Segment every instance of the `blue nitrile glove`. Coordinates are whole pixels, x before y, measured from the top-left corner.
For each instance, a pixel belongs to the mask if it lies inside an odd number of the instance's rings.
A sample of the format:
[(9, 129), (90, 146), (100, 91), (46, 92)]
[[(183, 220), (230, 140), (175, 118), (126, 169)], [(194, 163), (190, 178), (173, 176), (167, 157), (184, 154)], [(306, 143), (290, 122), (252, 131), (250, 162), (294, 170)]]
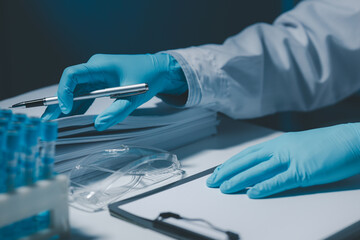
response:
[(143, 83), (147, 83), (150, 90), (143, 94), (115, 100), (113, 104), (98, 115), (95, 121), (95, 128), (100, 131), (110, 127), (125, 119), (132, 111), (158, 94), (167, 94), (179, 96), (187, 91), (187, 84), (181, 68), (177, 62), (171, 55), (164, 53), (157, 54), (133, 55), (112, 55), (98, 54), (91, 57), (87, 63), (73, 66), (66, 68), (63, 73), (60, 81), (57, 94), (59, 99), (59, 105), (49, 106), (46, 110), (42, 117), (45, 119), (54, 119), (65, 115), (81, 114), (85, 112), (94, 100), (86, 100), (73, 102), (73, 97), (87, 93), (94, 90), (120, 86)]
[(252, 186), (247, 192), (249, 198), (262, 198), (286, 190), (294, 188), (328, 183), (340, 180), (360, 173), (360, 123), (352, 123), (317, 129), (300, 132), (286, 133), (272, 140), (248, 148), (231, 158), (223, 164), (216, 168), (214, 172), (207, 180), (208, 187), (220, 187), (221, 192), (226, 193), (234, 193)]

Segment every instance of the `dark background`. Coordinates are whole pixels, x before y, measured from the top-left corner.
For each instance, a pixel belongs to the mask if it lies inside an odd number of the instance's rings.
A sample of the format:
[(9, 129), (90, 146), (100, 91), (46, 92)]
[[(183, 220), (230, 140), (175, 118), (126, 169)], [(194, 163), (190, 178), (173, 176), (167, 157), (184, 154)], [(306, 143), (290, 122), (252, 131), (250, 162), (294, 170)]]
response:
[(184, 0), (178, 1), (164, 0), (58, 0), (0, 0), (0, 53), (0, 77), (1, 81), (0, 100), (31, 90), (58, 82), (64, 67), (85, 62), (95, 53), (153, 53), (158, 51), (208, 43), (222, 43), (226, 38), (239, 32), (245, 27), (256, 22), (266, 22), (271, 23), (281, 12), (281, 0), (254, 0), (250, 1), (230, 0)]

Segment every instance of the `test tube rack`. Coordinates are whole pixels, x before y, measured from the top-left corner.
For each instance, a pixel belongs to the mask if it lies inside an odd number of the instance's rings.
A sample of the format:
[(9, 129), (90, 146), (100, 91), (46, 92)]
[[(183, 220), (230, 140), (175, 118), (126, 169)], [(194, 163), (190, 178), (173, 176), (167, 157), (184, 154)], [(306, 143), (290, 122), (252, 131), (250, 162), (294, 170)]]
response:
[(18, 187), (15, 192), (0, 194), (0, 228), (21, 220), (35, 215), (41, 212), (48, 211), (50, 212), (50, 222), (48, 228), (40, 231), (28, 236), (21, 238), (22, 240), (45, 239), (49, 239), (54, 236), (59, 236), (59, 239), (66, 239), (70, 237), (70, 230), (68, 214), (68, 178), (64, 175), (57, 175), (50, 179), (37, 181), (36, 183), (30, 186)]

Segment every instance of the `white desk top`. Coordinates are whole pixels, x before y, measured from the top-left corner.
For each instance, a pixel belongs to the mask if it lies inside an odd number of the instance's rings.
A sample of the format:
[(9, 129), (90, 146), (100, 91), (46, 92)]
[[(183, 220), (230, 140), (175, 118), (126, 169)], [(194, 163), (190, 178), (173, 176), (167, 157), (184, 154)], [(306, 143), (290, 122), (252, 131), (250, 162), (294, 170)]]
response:
[[(229, 158), (247, 147), (275, 137), (281, 134), (281, 133), (242, 122), (226, 119), (219, 125), (219, 134), (173, 151), (178, 157), (182, 165), (188, 176), (210, 168), (220, 164)], [(169, 239), (168, 237), (147, 229), (120, 220), (110, 216), (109, 212), (105, 211), (97, 213), (86, 213), (70, 207), (70, 222), (72, 230), (72, 239)], [(359, 201), (360, 195), (360, 183), (355, 186), (342, 186), (332, 194), (333, 201), (338, 201), (341, 206), (345, 205), (347, 211), (354, 211), (359, 217), (357, 220), (360, 220), (360, 207)], [(340, 223), (328, 230), (329, 236), (339, 230), (339, 226), (344, 227), (354, 222), (354, 214), (341, 214), (341, 216), (334, 215), (330, 211), (328, 218), (339, 218)], [(314, 187), (307, 193), (303, 194), (301, 193), (296, 196), (302, 199), (304, 205), (314, 206), (311, 194), (324, 191), (321, 187)], [(0, 107), (7, 107), (6, 101), (1, 101)], [(262, 227), (258, 226), (252, 226), (257, 231), (261, 231)], [(287, 201), (282, 201), (282, 206), (286, 208)], [(249, 199), (248, 203), (251, 205), (255, 201)], [(265, 199), (261, 201), (271, 201), (274, 199)], [(298, 231), (304, 231), (300, 225)], [(284, 230), (279, 225), (279, 232)], [(276, 215), (273, 220), (276, 221)]]
[[(220, 125), (218, 135), (214, 136), (184, 147), (178, 149), (173, 151), (178, 157), (188, 176), (215, 166), (227, 160), (228, 158), (249, 146), (272, 138), (281, 134), (268, 129), (229, 119), (224, 119)], [(70, 207), (70, 222), (72, 229), (72, 239), (164, 239), (170, 238), (155, 232), (126, 222), (110, 216), (109, 212), (105, 211), (97, 213), (86, 213)]]
[[(188, 177), (189, 176), (218, 165), (225, 161), (233, 155), (239, 152), (247, 147), (272, 138), (282, 133), (245, 123), (243, 122), (226, 119), (220, 124), (218, 134), (217, 135), (178, 149), (173, 151), (178, 157)], [(110, 216), (109, 212), (105, 211), (96, 213), (86, 213), (70, 207), (70, 222), (72, 229), (72, 239), (160, 239), (169, 239), (168, 237), (147, 229), (122, 221)], [(0, 101), (0, 107), (5, 108), (16, 102), (26, 99), (31, 99), (34, 94), (39, 96), (39, 93), (45, 91), (49, 95), (56, 90), (56, 86), (51, 86), (20, 95), (16, 97)], [(40, 116), (44, 110), (43, 106), (42, 108), (31, 109), (31, 113), (28, 109), (17, 109), (16, 112), (21, 112), (35, 116)]]
[[(293, 190), (281, 197), (258, 200), (250, 200), (246, 196), (230, 195), (223, 196), (229, 201), (233, 201), (230, 197), (240, 198), (246, 201), (244, 215), (249, 214), (249, 221), (242, 222), (243, 231), (237, 231), (243, 239), (258, 239), (253, 236), (259, 236), (259, 232), (274, 231), (274, 228), (267, 229), (271, 226), (278, 226), (278, 239), (288, 239), (288, 236), (306, 236), (306, 239), (316, 239), (330, 236), (360, 219), (360, 206), (359, 202), (360, 196), (360, 176), (356, 176), (356, 184), (350, 179), (342, 182), (333, 184), (329, 187), (316, 186), (301, 190)], [(282, 133), (238, 121), (225, 119), (219, 127), (219, 134), (173, 151), (177, 155), (188, 175), (194, 174), (217, 165), (249, 146), (275, 137)], [(72, 229), (73, 239), (169, 239), (169, 237), (155, 232), (126, 222), (110, 216), (108, 211), (97, 213), (86, 213), (70, 208), (70, 218)], [(251, 209), (257, 209), (256, 211), (268, 212), (269, 216), (262, 219), (255, 219), (259, 214), (254, 215)], [(327, 207), (335, 205), (339, 207), (333, 211), (327, 211)], [(230, 230), (235, 230), (236, 224), (230, 223)], [(297, 204), (296, 209), (291, 209), (288, 204)], [(297, 220), (296, 214), (303, 216)], [(284, 210), (279, 214), (276, 209)], [(200, 183), (207, 188), (201, 180)], [(183, 191), (185, 185), (181, 185)], [(212, 193), (217, 189), (211, 189)], [(226, 220), (226, 216), (221, 216)], [(274, 221), (269, 225), (269, 221)]]

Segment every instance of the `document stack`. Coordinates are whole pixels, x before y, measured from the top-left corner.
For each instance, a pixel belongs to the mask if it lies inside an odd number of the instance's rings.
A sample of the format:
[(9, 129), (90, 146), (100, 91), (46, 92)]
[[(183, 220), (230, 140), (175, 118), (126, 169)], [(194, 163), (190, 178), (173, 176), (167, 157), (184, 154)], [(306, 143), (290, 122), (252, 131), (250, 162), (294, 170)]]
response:
[[(215, 134), (218, 122), (216, 113), (206, 109), (197, 107), (193, 108), (176, 108), (164, 103), (159, 98), (154, 98), (136, 110), (122, 122), (102, 132), (98, 132), (94, 127), (94, 120), (98, 114), (111, 104), (113, 100), (106, 98), (95, 99), (95, 101), (85, 114), (72, 116), (64, 117), (58, 119), (58, 139), (56, 144), (55, 171), (61, 173), (69, 171), (73, 168), (75, 161), (92, 153), (106, 149), (117, 148), (122, 144), (143, 146), (148, 147), (154, 147), (166, 150), (171, 150)], [(26, 100), (47, 96), (56, 95), (57, 86), (55, 85), (34, 91), (0, 102), (2, 108), (10, 106), (15, 103)], [(33, 116), (40, 117), (46, 108), (43, 107), (26, 109), (17, 109), (14, 111), (28, 114)]]
[(122, 122), (109, 129), (102, 132), (96, 131), (93, 125), (96, 114), (89, 114), (63, 118), (58, 120), (59, 128), (59, 138), (57, 142), (56, 171), (60, 172), (64, 172), (71, 169), (73, 160), (87, 155), (91, 153), (105, 149), (117, 148), (122, 144), (155, 147), (166, 150), (170, 150), (190, 143), (205, 137), (215, 134), (217, 122), (216, 113), (202, 108), (176, 109), (162, 103), (158, 99), (154, 99), (136, 111)]

